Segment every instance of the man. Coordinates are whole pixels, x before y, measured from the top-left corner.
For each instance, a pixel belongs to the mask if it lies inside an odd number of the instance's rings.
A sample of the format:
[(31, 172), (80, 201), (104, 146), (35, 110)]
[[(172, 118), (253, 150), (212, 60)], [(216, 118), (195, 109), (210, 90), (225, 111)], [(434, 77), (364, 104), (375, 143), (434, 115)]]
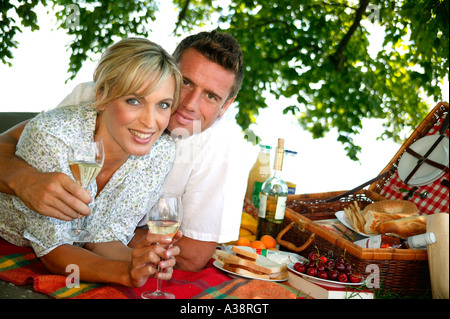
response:
[[(231, 241), (237, 239), (248, 171), (245, 164), (238, 161), (242, 148), (226, 122), (222, 117), (234, 101), (242, 83), (243, 75), (243, 58), (238, 43), (230, 35), (213, 31), (200, 33), (186, 38), (176, 48), (174, 55), (184, 79), (180, 105), (176, 113), (172, 115), (168, 129), (176, 140), (177, 150), (175, 163), (164, 185), (164, 192), (177, 194), (183, 197), (184, 218), (181, 229), (184, 235), (177, 243), (181, 251), (177, 259), (177, 267), (184, 270), (199, 271), (208, 263), (218, 243)], [(78, 213), (85, 216), (91, 213), (87, 205), (92, 198), (68, 176), (60, 173), (40, 173), (15, 156), (15, 146), (25, 125), (22, 123), (0, 136), (0, 192), (17, 195), (29, 208), (41, 214), (65, 220), (76, 218)], [(66, 105), (89, 101), (94, 98), (92, 90), (88, 83), (76, 89), (62, 104)], [(144, 232), (138, 228), (135, 238), (130, 242), (130, 246), (134, 245)]]

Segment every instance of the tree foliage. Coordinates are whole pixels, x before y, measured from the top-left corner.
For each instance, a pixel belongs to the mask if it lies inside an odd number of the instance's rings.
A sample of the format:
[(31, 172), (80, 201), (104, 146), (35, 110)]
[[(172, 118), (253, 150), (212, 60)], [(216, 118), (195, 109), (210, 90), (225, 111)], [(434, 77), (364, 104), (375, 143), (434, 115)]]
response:
[[(352, 139), (362, 128), (362, 120), (368, 118), (384, 119), (385, 132), (380, 132), (381, 138), (392, 138), (399, 142), (401, 130), (415, 128), (430, 110), (419, 94), (439, 100), (443, 97), (438, 85), (449, 72), (449, 0), (404, 0), (400, 1), (380, 0), (371, 1), (365, 0), (292, 0), (288, 1), (258, 0), (231, 0), (223, 8), (223, 1), (203, 0), (172, 0), (180, 15), (173, 31), (177, 34), (192, 31), (200, 25), (207, 25), (214, 18), (221, 29), (234, 35), (241, 44), (246, 64), (245, 78), (238, 100), (239, 111), (236, 120), (244, 130), (256, 122), (259, 110), (268, 107), (263, 94), (269, 92), (276, 97), (288, 97), (292, 105), (274, 105), (269, 107), (279, 107), (281, 112), (295, 114), (299, 124), (316, 138), (324, 137), (331, 129), (336, 129), (349, 157), (356, 160), (361, 148)], [(59, 26), (75, 37), (70, 46), (72, 54), (69, 65), (70, 78), (75, 77), (83, 62), (93, 53), (102, 51), (119, 37), (132, 36), (148, 36), (152, 31), (145, 27), (155, 16), (160, 3), (150, 0), (96, 1), (90, 0), (78, 1), (79, 23), (69, 23), (68, 17), (74, 17), (73, 2), (66, 0), (35, 0), (14, 4), (0, 0), (0, 57), (3, 63), (10, 64), (13, 57), (11, 49), (17, 47), (14, 37), (21, 27), (12, 17), (13, 12), (24, 28), (38, 29), (37, 18), (32, 9), (38, 4), (51, 5), (56, 9)], [(385, 31), (383, 46), (375, 55), (369, 52), (369, 35), (378, 28)]]

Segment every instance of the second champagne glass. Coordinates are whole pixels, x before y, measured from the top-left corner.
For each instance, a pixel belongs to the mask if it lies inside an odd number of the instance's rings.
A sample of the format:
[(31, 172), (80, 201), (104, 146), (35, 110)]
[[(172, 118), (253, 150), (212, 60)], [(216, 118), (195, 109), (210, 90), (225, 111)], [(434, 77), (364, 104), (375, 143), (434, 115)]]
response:
[[(86, 190), (90, 184), (97, 176), (102, 168), (105, 156), (104, 147), (102, 138), (95, 135), (91, 141), (78, 141), (74, 143), (69, 147), (68, 158), (69, 167), (76, 182)], [(77, 242), (87, 242), (92, 240), (95, 234), (81, 227), (81, 218), (78, 213), (77, 228), (68, 229), (64, 234), (65, 238)]]
[[(183, 216), (182, 203), (181, 196), (165, 195), (159, 199), (157, 203), (150, 210), (148, 214), (148, 227), (150, 232), (153, 233), (165, 235), (173, 237), (179, 229)], [(170, 293), (161, 291), (162, 280), (157, 278), (157, 287), (155, 292), (145, 292), (142, 294), (142, 298), (147, 299), (175, 299), (174, 295)], [(158, 270), (159, 272), (159, 265)]]

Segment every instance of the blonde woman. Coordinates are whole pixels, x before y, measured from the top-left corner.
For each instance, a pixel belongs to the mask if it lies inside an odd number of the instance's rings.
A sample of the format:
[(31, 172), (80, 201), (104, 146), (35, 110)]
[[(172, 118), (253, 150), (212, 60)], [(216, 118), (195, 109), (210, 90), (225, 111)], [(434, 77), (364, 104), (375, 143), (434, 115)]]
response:
[[(158, 45), (145, 39), (129, 38), (118, 42), (104, 52), (94, 74), (96, 96), (94, 104), (61, 107), (41, 114), (28, 123), (17, 146), (17, 155), (41, 172), (55, 172), (76, 192), (84, 191), (72, 180), (67, 161), (67, 149), (72, 141), (92, 138), (94, 134), (103, 138), (105, 149), (105, 159), (103, 167), (95, 182), (91, 183), (89, 190), (95, 200), (90, 206), (91, 214), (84, 218), (84, 227), (94, 232), (96, 236), (92, 243), (82, 245), (64, 240), (63, 231), (76, 223), (41, 215), (29, 209), (18, 197), (0, 193), (0, 236), (14, 244), (31, 246), (49, 271), (56, 274), (66, 274), (66, 265), (75, 264), (79, 267), (81, 281), (112, 283), (133, 287), (143, 286), (149, 276), (170, 279), (175, 262), (174, 256), (180, 253), (179, 247), (150, 244), (159, 242), (171, 244), (172, 239), (150, 233), (132, 249), (127, 246), (134, 236), (135, 228), (146, 212), (162, 194), (162, 184), (174, 161), (175, 145), (171, 138), (164, 132), (172, 114), (178, 107), (182, 78), (172, 57)], [(157, 272), (158, 263), (165, 271)], [(179, 232), (174, 241), (182, 237)]]

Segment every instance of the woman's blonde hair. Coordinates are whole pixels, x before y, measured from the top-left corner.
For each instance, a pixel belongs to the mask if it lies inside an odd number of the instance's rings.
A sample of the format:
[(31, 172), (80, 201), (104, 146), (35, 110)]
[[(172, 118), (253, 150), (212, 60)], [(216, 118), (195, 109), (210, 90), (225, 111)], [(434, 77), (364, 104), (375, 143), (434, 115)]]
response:
[[(94, 106), (98, 107), (122, 96), (129, 95), (145, 96), (151, 93), (162, 83), (163, 83), (173, 75), (176, 83), (174, 101), (172, 107), (172, 113), (176, 111), (179, 103), (182, 83), (182, 76), (173, 57), (164, 50), (161, 46), (146, 39), (140, 38), (128, 38), (120, 41), (111, 46), (103, 53), (94, 73), (95, 91), (95, 99)], [(142, 87), (149, 79), (150, 84), (142, 91)]]

